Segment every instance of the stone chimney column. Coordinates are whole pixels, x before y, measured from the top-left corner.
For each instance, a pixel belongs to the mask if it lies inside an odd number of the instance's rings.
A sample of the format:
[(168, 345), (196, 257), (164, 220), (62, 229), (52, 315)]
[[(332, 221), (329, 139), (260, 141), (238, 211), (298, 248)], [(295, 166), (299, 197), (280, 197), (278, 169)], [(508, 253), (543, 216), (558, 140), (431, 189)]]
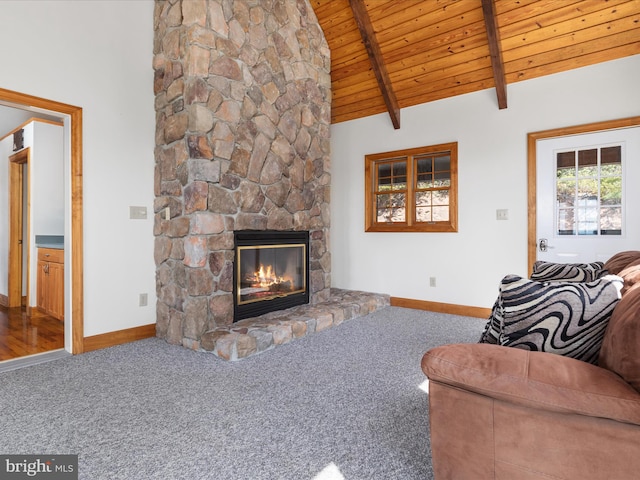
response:
[(156, 0), (154, 18), (154, 78), (156, 122), (154, 229), (157, 297), (157, 335), (169, 342), (197, 349), (203, 332), (233, 322), (233, 231), (238, 230), (308, 230), (310, 234), (310, 291), (312, 304), (329, 298), (331, 264), (329, 244), (330, 220), (330, 60), (328, 46), (308, 0)]

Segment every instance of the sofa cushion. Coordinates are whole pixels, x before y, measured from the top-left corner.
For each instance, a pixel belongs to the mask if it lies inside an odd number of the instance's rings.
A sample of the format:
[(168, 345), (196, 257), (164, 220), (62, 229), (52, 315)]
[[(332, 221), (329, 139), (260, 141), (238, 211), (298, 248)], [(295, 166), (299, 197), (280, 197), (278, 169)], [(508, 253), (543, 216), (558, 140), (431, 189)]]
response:
[(606, 327), (612, 313), (620, 298), (622, 279), (616, 276), (610, 275), (591, 282), (537, 282), (514, 275), (508, 275), (502, 281), (500, 287), (500, 300), (502, 307), (502, 322), (499, 338), (500, 345), (558, 354), (596, 364)]
[(539, 281), (559, 281), (588, 282), (596, 280), (606, 274), (603, 262), (581, 263), (558, 263), (542, 261), (536, 261), (533, 266), (533, 271), (529, 279)]
[(634, 250), (630, 251), (626, 251), (620, 252), (614, 255), (608, 260), (604, 263), (604, 268), (609, 272), (607, 273), (616, 275), (618, 274), (631, 263), (640, 260), (640, 251)]
[(640, 260), (631, 263), (625, 268), (617, 274), (624, 280), (624, 285), (622, 290), (622, 294), (623, 294), (635, 285), (640, 283)]
[(537, 409), (566, 413), (572, 413), (640, 425), (640, 395), (618, 375), (603, 368), (573, 359), (540, 352), (532, 352), (492, 345), (474, 344), (450, 344), (431, 349), (423, 356), (421, 367), (430, 380), (495, 399)]
[(635, 285), (625, 293), (612, 315), (605, 333), (599, 359), (599, 365), (618, 374), (640, 393), (640, 285)]

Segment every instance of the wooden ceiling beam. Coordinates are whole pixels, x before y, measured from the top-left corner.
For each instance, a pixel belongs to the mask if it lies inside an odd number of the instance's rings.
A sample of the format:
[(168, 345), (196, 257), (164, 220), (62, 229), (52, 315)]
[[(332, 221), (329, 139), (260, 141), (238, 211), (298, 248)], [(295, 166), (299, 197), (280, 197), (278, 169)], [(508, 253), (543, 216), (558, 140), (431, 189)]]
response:
[(482, 9), (487, 33), (489, 49), (498, 103), (499, 109), (503, 109), (507, 108), (507, 103), (506, 80), (502, 55), (502, 51), (500, 45), (500, 40), (495, 9), (494, 0), (482, 0)]
[(371, 21), (365, 6), (362, 0), (349, 0), (350, 5), (357, 25), (359, 30), (382, 95), (393, 125), (395, 130), (400, 128), (400, 109), (379, 47)]

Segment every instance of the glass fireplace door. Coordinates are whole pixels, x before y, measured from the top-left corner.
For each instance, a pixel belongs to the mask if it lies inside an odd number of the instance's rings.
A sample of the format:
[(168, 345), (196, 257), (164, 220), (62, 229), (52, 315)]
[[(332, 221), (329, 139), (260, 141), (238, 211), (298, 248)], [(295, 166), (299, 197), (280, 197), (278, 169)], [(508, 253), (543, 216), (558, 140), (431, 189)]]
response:
[(237, 274), (238, 283), (237, 288), (239, 305), (276, 298), (283, 297), (293, 294), (304, 292), (306, 288), (305, 281), (305, 254), (306, 244), (288, 244), (287, 245), (247, 246), (238, 248), (239, 259), (237, 266), (239, 270)]

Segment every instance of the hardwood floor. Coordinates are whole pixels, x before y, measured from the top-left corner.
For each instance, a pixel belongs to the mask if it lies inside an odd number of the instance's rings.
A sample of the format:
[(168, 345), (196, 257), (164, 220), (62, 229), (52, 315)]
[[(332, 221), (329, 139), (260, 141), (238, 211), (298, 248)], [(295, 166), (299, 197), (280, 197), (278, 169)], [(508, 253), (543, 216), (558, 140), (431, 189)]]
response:
[(27, 315), (24, 308), (10, 308), (0, 307), (0, 361), (12, 359), (28, 355), (64, 348), (64, 322), (38, 312), (31, 316)]

